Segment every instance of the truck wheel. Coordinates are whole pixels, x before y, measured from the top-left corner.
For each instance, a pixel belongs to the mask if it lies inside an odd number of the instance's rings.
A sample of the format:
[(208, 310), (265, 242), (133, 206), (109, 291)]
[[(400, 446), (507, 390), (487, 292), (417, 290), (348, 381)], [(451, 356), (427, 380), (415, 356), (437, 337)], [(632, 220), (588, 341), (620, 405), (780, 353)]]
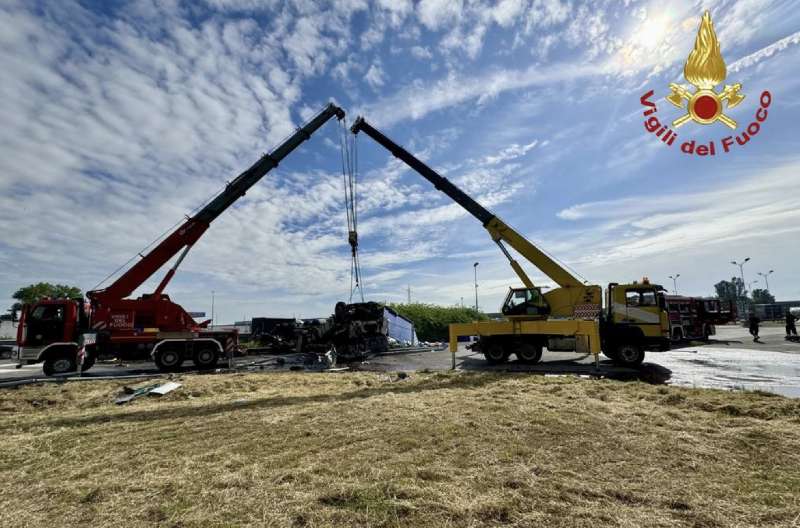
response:
[(607, 357), (612, 360), (615, 360), (617, 357), (616, 351), (612, 348), (605, 348), (607, 349), (603, 349), (603, 354)]
[(517, 348), (516, 355), (519, 361), (528, 364), (536, 364), (541, 360), (542, 354), (542, 346), (534, 343), (520, 343)]
[(49, 376), (65, 374), (77, 370), (77, 363), (74, 354), (63, 353), (45, 359), (43, 366), (43, 371), (45, 375)]
[(169, 372), (178, 370), (183, 362), (183, 357), (181, 351), (171, 347), (159, 347), (159, 348), (154, 355), (154, 361), (158, 369), (163, 372)]
[(195, 349), (193, 360), (194, 365), (200, 370), (209, 370), (216, 367), (218, 359), (218, 351), (215, 346), (207, 345), (203, 345)]
[(483, 351), (485, 357), (488, 363), (493, 365), (508, 362), (509, 354), (499, 341), (492, 341), (487, 345)]
[[(96, 360), (95, 356), (92, 354), (87, 354), (85, 358), (84, 357), (84, 362), (82, 366), (82, 372), (85, 372), (89, 370), (95, 364)], [(76, 369), (77, 371), (77, 367), (76, 365)]]
[(644, 359), (645, 355), (644, 351), (638, 346), (634, 344), (622, 344), (617, 346), (614, 353), (615, 357), (613, 358), (616, 364), (627, 367), (636, 367), (640, 365)]

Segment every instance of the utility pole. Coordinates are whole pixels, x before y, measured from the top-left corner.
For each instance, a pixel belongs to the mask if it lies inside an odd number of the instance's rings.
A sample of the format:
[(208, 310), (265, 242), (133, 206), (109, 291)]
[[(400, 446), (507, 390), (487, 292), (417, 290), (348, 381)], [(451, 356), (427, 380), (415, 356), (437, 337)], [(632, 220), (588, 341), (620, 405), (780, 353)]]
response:
[(768, 276), (773, 273), (774, 273), (774, 270), (770, 270), (766, 273), (757, 272), (759, 273), (757, 274), (761, 276), (764, 278), (766, 286), (766, 290), (769, 291), (769, 289)]
[(742, 281), (742, 285), (744, 290), (743, 295), (741, 302), (740, 309), (740, 313), (744, 313), (744, 308), (746, 308), (747, 284), (745, 281), (743, 271), (743, 267), (750, 259), (750, 257), (746, 257), (743, 261), (739, 262), (735, 261), (731, 261), (732, 264), (739, 267), (740, 271), (740, 277)]
[(680, 274), (677, 274), (674, 276), (671, 275), (667, 277), (673, 280), (674, 288), (674, 294), (676, 295), (678, 294), (677, 287), (677, 280), (680, 276)]
[(461, 298), (461, 308), (464, 308), (464, 299), (462, 295)]
[(474, 270), (474, 276), (475, 298), (475, 309), (477, 313), (479, 311), (478, 294), (477, 272), (477, 268), (479, 264), (479, 262), (475, 262), (473, 266)]
[(408, 285), (407, 290), (407, 303), (410, 304), (411, 304), (411, 289), (410, 285)]

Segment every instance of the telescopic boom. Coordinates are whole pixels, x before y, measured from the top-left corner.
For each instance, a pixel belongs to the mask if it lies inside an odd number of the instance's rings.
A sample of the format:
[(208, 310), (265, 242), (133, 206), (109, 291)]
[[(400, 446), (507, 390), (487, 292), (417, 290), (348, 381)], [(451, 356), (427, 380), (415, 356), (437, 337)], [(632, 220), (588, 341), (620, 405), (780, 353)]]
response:
[(474, 200), (446, 178), (442, 176), (365, 121), (364, 117), (358, 117), (350, 129), (354, 135), (362, 131), (433, 184), (435, 188), (448, 196), (480, 221), (508, 259), (513, 269), (528, 288), (533, 288), (533, 283), (521, 267), (505, 248), (503, 242), (507, 243), (560, 286), (564, 288), (576, 287), (583, 289), (583, 283), (563, 267), (540, 250), (524, 237)]
[(254, 164), (226, 186), (224, 190), (192, 217), (188, 219), (107, 288), (88, 292), (88, 297), (97, 302), (118, 300), (127, 297), (175, 255), (183, 251), (173, 267), (169, 271), (154, 293), (159, 295), (164, 289), (188, 251), (209, 227), (210, 223), (239, 199), (256, 183), (330, 119), (335, 116), (339, 121), (346, 115), (342, 109), (331, 103), (307, 123), (296, 131), (285, 141), (271, 152), (264, 155)]

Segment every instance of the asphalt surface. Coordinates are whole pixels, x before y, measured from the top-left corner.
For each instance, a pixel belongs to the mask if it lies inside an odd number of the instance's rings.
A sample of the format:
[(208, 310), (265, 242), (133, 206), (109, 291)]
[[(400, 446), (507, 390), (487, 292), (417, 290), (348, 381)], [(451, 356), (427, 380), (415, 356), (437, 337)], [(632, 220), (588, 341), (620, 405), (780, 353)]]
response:
[[(650, 382), (702, 387), (759, 389), (800, 398), (800, 343), (785, 341), (783, 328), (775, 326), (762, 327), (761, 342), (753, 342), (746, 328), (735, 326), (718, 327), (718, 334), (707, 343), (691, 343), (678, 345), (668, 352), (649, 352), (641, 369), (619, 368), (603, 357), (596, 369), (593, 356), (573, 353), (545, 351), (541, 362), (536, 365), (526, 365), (513, 360), (503, 365), (489, 365), (481, 355), (460, 346), (455, 359), (456, 368), (461, 370), (529, 372), (546, 375), (578, 375), (619, 379), (640, 379)], [(371, 358), (363, 362), (336, 365), (354, 370), (379, 371), (395, 371), (446, 370), (452, 367), (453, 359), (447, 348), (420, 352), (399, 352)], [(98, 362), (84, 377), (89, 378), (158, 375), (158, 370), (152, 362)], [(249, 356), (235, 359), (237, 368), (243, 370), (273, 370), (304, 369), (303, 363), (295, 358), (279, 365), (265, 356)], [(43, 377), (41, 364), (28, 365), (16, 370), (13, 360), (0, 360), (0, 384), (16, 380), (31, 380)], [(192, 372), (191, 365), (187, 364), (183, 372)]]

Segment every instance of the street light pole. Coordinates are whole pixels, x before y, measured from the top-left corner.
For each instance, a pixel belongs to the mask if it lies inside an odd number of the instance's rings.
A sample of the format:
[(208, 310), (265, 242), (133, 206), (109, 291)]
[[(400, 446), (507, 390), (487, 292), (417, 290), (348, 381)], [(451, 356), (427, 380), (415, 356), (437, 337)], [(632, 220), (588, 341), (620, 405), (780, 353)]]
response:
[(213, 328), (214, 324), (214, 316), (215, 298), (215, 294), (214, 290), (212, 290), (211, 295), (212, 299), (211, 314), (211, 325)]
[(768, 276), (773, 273), (774, 273), (774, 270), (770, 270), (766, 273), (757, 272), (759, 273), (757, 274), (761, 276), (764, 278), (766, 286), (766, 290), (769, 291), (769, 289)]
[(743, 271), (743, 267), (750, 259), (750, 257), (746, 257), (742, 262), (731, 261), (732, 264), (739, 267), (740, 271), (740, 276), (742, 284), (744, 290), (743, 295), (743, 300), (742, 298), (740, 310), (743, 312), (746, 305), (747, 285), (745, 281)]
[[(731, 261), (732, 264), (738, 266), (740, 270), (740, 277), (742, 281), (744, 287), (746, 284), (743, 273), (743, 268), (744, 264), (748, 262), (750, 259), (750, 257), (746, 257), (741, 263), (736, 261)], [(745, 292), (746, 294), (746, 289)]]
[(673, 280), (674, 288), (674, 294), (676, 295), (678, 294), (677, 287), (677, 280), (680, 276), (680, 274), (677, 274), (674, 276), (671, 275), (667, 277)]
[(475, 309), (477, 313), (479, 309), (478, 297), (478, 293), (477, 272), (477, 268), (479, 264), (479, 262), (475, 262), (473, 266), (474, 270), (474, 276), (475, 298)]

